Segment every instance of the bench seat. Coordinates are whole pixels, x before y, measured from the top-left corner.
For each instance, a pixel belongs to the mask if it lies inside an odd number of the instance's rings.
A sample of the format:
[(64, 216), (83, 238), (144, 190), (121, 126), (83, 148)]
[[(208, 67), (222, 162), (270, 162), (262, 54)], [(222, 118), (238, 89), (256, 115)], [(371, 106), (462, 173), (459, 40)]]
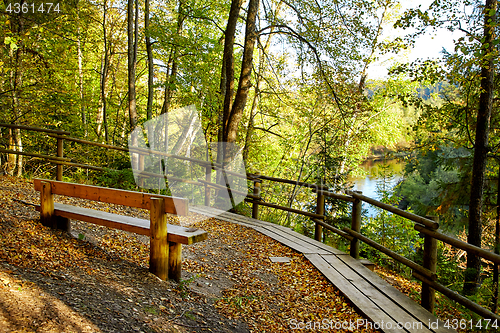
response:
[[(83, 221), (148, 236), (150, 237), (150, 248), (149, 271), (162, 280), (169, 278), (179, 282), (181, 278), (182, 254), (182, 244), (188, 245), (205, 240), (208, 236), (207, 232), (196, 228), (189, 228), (167, 224), (167, 214), (174, 214), (178, 216), (188, 216), (188, 199), (180, 198), (96, 186), (41, 179), (34, 179), (33, 183), (36, 191), (40, 191), (40, 204), (37, 208), (40, 213), (40, 220), (43, 225), (53, 228), (70, 231), (70, 219)], [(54, 195), (61, 195), (149, 210), (150, 214), (150, 220), (136, 218), (112, 213), (54, 202)]]
[[(144, 235), (150, 236), (150, 220), (142, 219), (102, 211), (58, 203), (54, 203), (54, 215), (66, 218), (93, 223), (99, 225)], [(168, 236), (168, 242), (177, 243), (188, 245), (205, 240), (208, 236), (208, 232), (195, 228), (188, 228), (176, 225), (167, 224)], [(40, 211), (40, 206), (36, 206), (36, 210)]]

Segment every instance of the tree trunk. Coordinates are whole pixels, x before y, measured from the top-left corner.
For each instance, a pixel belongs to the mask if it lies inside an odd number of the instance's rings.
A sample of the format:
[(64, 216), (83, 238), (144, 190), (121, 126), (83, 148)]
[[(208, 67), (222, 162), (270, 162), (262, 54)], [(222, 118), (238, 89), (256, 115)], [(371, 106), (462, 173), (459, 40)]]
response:
[[(80, 98), (80, 107), (81, 119), (84, 132), (84, 137), (87, 137), (87, 123), (85, 106), (84, 99), (84, 86), (83, 63), (83, 56), (81, 38), (81, 30), (79, 25), (77, 28), (77, 46), (78, 66)], [(78, 2), (76, 3), (77, 9), (77, 21), (81, 20), (80, 19), (79, 11), (78, 6)]]
[[(16, 155), (14, 154), (8, 154), (7, 156), (7, 160), (6, 164), (5, 169), (6, 174), (12, 176), (15, 168), (16, 160)], [(9, 145), (9, 149), (11, 150), (15, 150), (14, 140), (13, 135), (13, 129), (9, 128), (8, 130), (9, 134), (8, 133)]]
[[(242, 63), (241, 72), (238, 87), (233, 104), (228, 115), (225, 119), (225, 126), (224, 130), (223, 141), (227, 143), (236, 143), (238, 127), (241, 120), (245, 107), (251, 85), (251, 77), (253, 61), (253, 56), (255, 44), (257, 38), (256, 21), (260, 0), (250, 0), (249, 3), (246, 24), (245, 38)], [(226, 145), (226, 150), (224, 153), (224, 161), (231, 161), (233, 152), (228, 151), (231, 145)], [(230, 89), (226, 93), (226, 97), (231, 93)]]
[[(175, 83), (177, 72), (178, 64), (177, 60), (178, 52), (176, 43), (174, 43), (170, 52), (168, 64), (167, 69), (167, 73), (165, 81), (165, 85), (164, 102), (162, 107), (161, 114), (167, 113), (170, 108), (173, 91), (175, 90)], [(183, 23), (186, 16), (185, 16), (183, 12), (183, 8), (184, 0), (179, 1), (176, 36), (180, 36), (183, 28)]]
[[(497, 203), (496, 212), (497, 212), (495, 228), (495, 244), (494, 253), (500, 254), (500, 157), (496, 157), (499, 164), (499, 168), (497, 176)], [(493, 270), (493, 287), (492, 308), (492, 312), (497, 313), (499, 290), (499, 264), (494, 263)]]
[[(243, 151), (243, 160), (247, 162), (249, 154), (251, 142), (252, 142), (252, 137), (254, 130), (254, 119), (257, 113), (257, 105), (258, 107), (261, 92), (261, 88), (263, 80), (260, 78), (263, 76), (264, 68), (264, 58), (266, 54), (269, 50), (271, 41), (275, 28), (271, 27), (271, 32), (268, 37), (264, 46), (260, 51), (259, 60), (258, 72), (256, 76), (256, 84), (254, 90), (254, 96), (250, 113), (245, 140), (245, 145)], [(277, 17), (280, 11), (282, 4), (281, 0), (277, 5), (274, 15)]]
[[(20, 89), (22, 86), (23, 64), (22, 52), (23, 46), (19, 44), (19, 48), (14, 51), (10, 48), (9, 55), (15, 60), (14, 69), (11, 73), (10, 77), (10, 81), (12, 92), (12, 108), (13, 112), (12, 115), (13, 123), (19, 123), (20, 119), (22, 116), (20, 100)], [(13, 174), (14, 170), (17, 164), (17, 175), (18, 177), (22, 176), (23, 164), (23, 155), (9, 155), (8, 158), (10, 167), (9, 174)], [(20, 129), (13, 129), (10, 133), (10, 141), (11, 149), (21, 152), (23, 151), (23, 147)], [(22, 11), (13, 24), (17, 24), (16, 30), (18, 35), (21, 36), (24, 30), (24, 26), (22, 16)]]
[[(225, 129), (223, 139), (224, 142), (232, 143), (236, 141), (237, 128), (244, 110), (251, 85), (251, 73), (252, 69), (254, 48), (257, 36), (256, 25), (256, 20), (259, 4), (259, 0), (250, 0), (247, 14), (245, 38), (241, 72), (238, 87), (234, 101), (225, 120)], [(226, 91), (226, 96), (230, 96), (232, 91)], [(234, 80), (234, 69), (233, 71), (233, 82)], [(230, 77), (228, 74), (228, 82)]]
[[(103, 32), (104, 52), (104, 56), (102, 60), (101, 72), (101, 76), (100, 89), (101, 87), (100, 96), (101, 104), (100, 117), (98, 113), (98, 120), (101, 120), (104, 129), (105, 137), (105, 142), (108, 143), (109, 139), (107, 120), (107, 111), (106, 88), (106, 83), (108, 74), (109, 66), (110, 59), (108, 42), (107, 37), (107, 27), (106, 29), (107, 21), (107, 15), (106, 1), (104, 1), (103, 16)], [(97, 133), (99, 137), (101, 133), (101, 127), (98, 121), (98, 128)]]
[[(128, 0), (127, 7), (127, 23), (128, 49), (127, 53), (128, 67), (128, 104), (129, 118), (130, 132), (135, 129), (137, 122), (136, 97), (136, 88), (135, 83), (137, 50), (136, 46), (137, 42), (136, 37), (136, 31), (134, 28), (134, 0)], [(139, 159), (137, 154), (132, 154), (131, 162), (132, 168), (138, 170), (139, 168)], [(138, 145), (137, 139), (134, 135), (131, 144), (133, 147)], [(137, 0), (135, 0), (136, 6), (137, 10)]]
[(148, 89), (147, 112), (147, 120), (152, 119), (152, 113), (154, 94), (154, 89), (153, 85), (154, 73), (152, 47), (149, 28), (150, 26), (150, 17), (149, 19), (150, 11), (149, 7), (150, 3), (150, 0), (145, 0), (145, 23), (144, 21), (145, 27), (145, 36), (147, 56), (148, 68)]
[(135, 78), (136, 72), (136, 45), (134, 25), (134, 0), (128, 0), (127, 11), (127, 24), (128, 46), (128, 98), (129, 120), (131, 132), (136, 126), (137, 121), (136, 98)]
[[(494, 78), (494, 65), (493, 60), (495, 48), (493, 44), (494, 38), (494, 26), (496, 19), (497, 0), (486, 0), (484, 12), (484, 37), (482, 45), (481, 85), (481, 89), (477, 119), (476, 130), (471, 187), (469, 210), (469, 224), (468, 243), (476, 246), (481, 247), (482, 231), (482, 216), (483, 194), (485, 179), (485, 172), (487, 159), (490, 121), (492, 110)], [(463, 293), (470, 296), (476, 292), (480, 284), (481, 258), (469, 252), (467, 254), (467, 268), (465, 274)]]
[[(221, 143), (225, 140), (225, 130), (228, 118), (231, 111), (234, 89), (234, 43), (237, 23), (239, 16), (240, 9), (242, 4), (242, 0), (232, 0), (227, 24), (225, 32), (223, 58), (221, 77), (221, 95), (224, 98), (222, 111), (220, 114), (223, 116), (218, 119), (223, 121), (219, 125), (218, 141), (220, 142), (217, 155), (217, 163), (221, 163), (224, 159), (224, 147)], [(220, 180), (222, 178), (219, 171), (216, 179)]]

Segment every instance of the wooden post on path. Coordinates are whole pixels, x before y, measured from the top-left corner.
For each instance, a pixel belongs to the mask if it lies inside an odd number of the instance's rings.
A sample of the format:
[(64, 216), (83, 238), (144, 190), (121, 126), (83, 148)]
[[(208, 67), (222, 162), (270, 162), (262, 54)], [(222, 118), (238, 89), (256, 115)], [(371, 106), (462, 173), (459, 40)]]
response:
[[(260, 197), (261, 191), (261, 180), (257, 178), (255, 178), (253, 182), (254, 183), (253, 194), (255, 196)], [(256, 199), (254, 199), (252, 205), (252, 218), (257, 219), (259, 214), (258, 215), (259, 206)], [(257, 172), (257, 173), (254, 174), (258, 176), (261, 174)]]
[[(437, 268), (437, 240), (430, 235), (424, 234), (424, 244), (423, 263), (423, 267), (428, 268), (431, 272), (435, 273)], [(435, 290), (426, 283), (422, 282), (421, 297), (421, 305), (431, 313), (435, 312), (434, 311), (435, 299)], [(439, 222), (439, 218), (436, 216), (426, 216), (426, 218), (430, 219), (436, 222)]]
[[(318, 187), (317, 195), (317, 199), (316, 214), (323, 215), (324, 215), (325, 209), (325, 196), (321, 193), (324, 189), (323, 185)], [(322, 242), (322, 240), (323, 228), (321, 224), (315, 223), (315, 240)]]
[[(58, 157), (62, 158), (64, 154), (63, 149), (63, 140), (65, 140), (61, 137), (57, 137), (57, 157)], [(61, 181), (63, 180), (63, 165), (61, 164), (57, 164), (57, 169), (56, 180)]]
[[(205, 206), (210, 207), (211, 193), (211, 189), (209, 186), (209, 184), (205, 184)], [(207, 165), (206, 167), (205, 176), (205, 181), (210, 183), (211, 181), (211, 177), (212, 167), (211, 165)]]
[[(355, 198), (355, 199), (352, 205), (352, 211), (351, 230), (359, 233), (361, 226), (361, 221), (362, 203), (360, 199)], [(359, 239), (354, 237), (350, 243), (350, 256), (356, 259), (359, 259)], [(363, 193), (360, 191), (354, 191), (359, 194)]]

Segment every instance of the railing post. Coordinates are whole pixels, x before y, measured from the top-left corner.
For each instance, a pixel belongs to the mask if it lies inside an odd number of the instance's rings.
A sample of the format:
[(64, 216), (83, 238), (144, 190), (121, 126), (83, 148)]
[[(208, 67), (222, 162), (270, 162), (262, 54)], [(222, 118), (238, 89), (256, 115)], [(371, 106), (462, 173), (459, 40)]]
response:
[[(316, 214), (324, 215), (325, 209), (325, 197), (322, 193), (323, 189), (324, 191), (324, 186), (319, 186), (317, 190), (317, 197)], [(315, 223), (315, 240), (322, 242), (323, 228), (321, 224)]]
[[(139, 174), (143, 172), (141, 171), (144, 171), (145, 155), (141, 154), (139, 156)], [(139, 180), (139, 185), (140, 187), (144, 187), (145, 180), (144, 177), (140, 177)]]
[[(253, 194), (255, 196), (260, 197), (261, 191), (261, 182), (263, 182), (259, 179), (257, 178), (252, 182), (254, 183)], [(257, 202), (258, 201), (257, 199), (253, 199), (252, 210), (252, 218), (257, 219), (258, 219), (258, 212), (259, 206)], [(254, 174), (258, 176), (261, 174), (257, 172)]]
[[(362, 203), (360, 199), (355, 198), (352, 205), (352, 211), (351, 230), (359, 233), (361, 226), (361, 221)], [(359, 259), (359, 239), (354, 237), (350, 243), (350, 256), (356, 259)], [(353, 191), (359, 194), (363, 193), (360, 191)]]
[[(423, 263), (423, 267), (429, 269), (430, 271), (435, 273), (437, 269), (437, 240), (430, 235), (424, 234), (424, 244)], [(421, 305), (431, 313), (435, 312), (434, 311), (435, 299), (435, 290), (426, 283), (422, 282), (421, 297)], [(439, 218), (436, 216), (426, 216), (426, 218), (430, 219), (436, 222), (439, 222)]]
[[(205, 184), (205, 206), (209, 207), (210, 206), (210, 202), (211, 188), (207, 185), (209, 184)], [(205, 179), (207, 182), (211, 182), (211, 178), (212, 166), (207, 164), (205, 174)]]
[[(64, 154), (63, 149), (63, 139), (62, 137), (58, 137), (57, 140), (57, 157), (58, 157), (62, 158)], [(63, 165), (61, 164), (57, 164), (57, 169), (56, 180), (61, 181), (63, 180)]]

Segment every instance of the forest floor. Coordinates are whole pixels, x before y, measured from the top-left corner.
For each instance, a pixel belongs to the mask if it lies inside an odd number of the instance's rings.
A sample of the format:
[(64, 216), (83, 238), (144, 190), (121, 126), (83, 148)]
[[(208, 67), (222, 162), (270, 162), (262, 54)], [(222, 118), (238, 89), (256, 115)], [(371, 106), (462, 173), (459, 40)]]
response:
[[(149, 241), (146, 237), (73, 220), (70, 234), (49, 229), (39, 224), (39, 214), (30, 203), (37, 204), (40, 198), (30, 181), (3, 176), (0, 179), (0, 332), (264, 332), (291, 331), (301, 325), (315, 322), (330, 325), (340, 322), (355, 322), (362, 317), (353, 307), (302, 255), (251, 229), (212, 218), (200, 221), (193, 225), (209, 232), (208, 240), (183, 248), (183, 267), (181, 283), (162, 281), (148, 272)], [(146, 211), (76, 199), (55, 196), (57, 201), (139, 217), (148, 218)], [(173, 216), (169, 222), (192, 226), (192, 215), (182, 219)], [(291, 263), (272, 263), (268, 257), (291, 257)]]

